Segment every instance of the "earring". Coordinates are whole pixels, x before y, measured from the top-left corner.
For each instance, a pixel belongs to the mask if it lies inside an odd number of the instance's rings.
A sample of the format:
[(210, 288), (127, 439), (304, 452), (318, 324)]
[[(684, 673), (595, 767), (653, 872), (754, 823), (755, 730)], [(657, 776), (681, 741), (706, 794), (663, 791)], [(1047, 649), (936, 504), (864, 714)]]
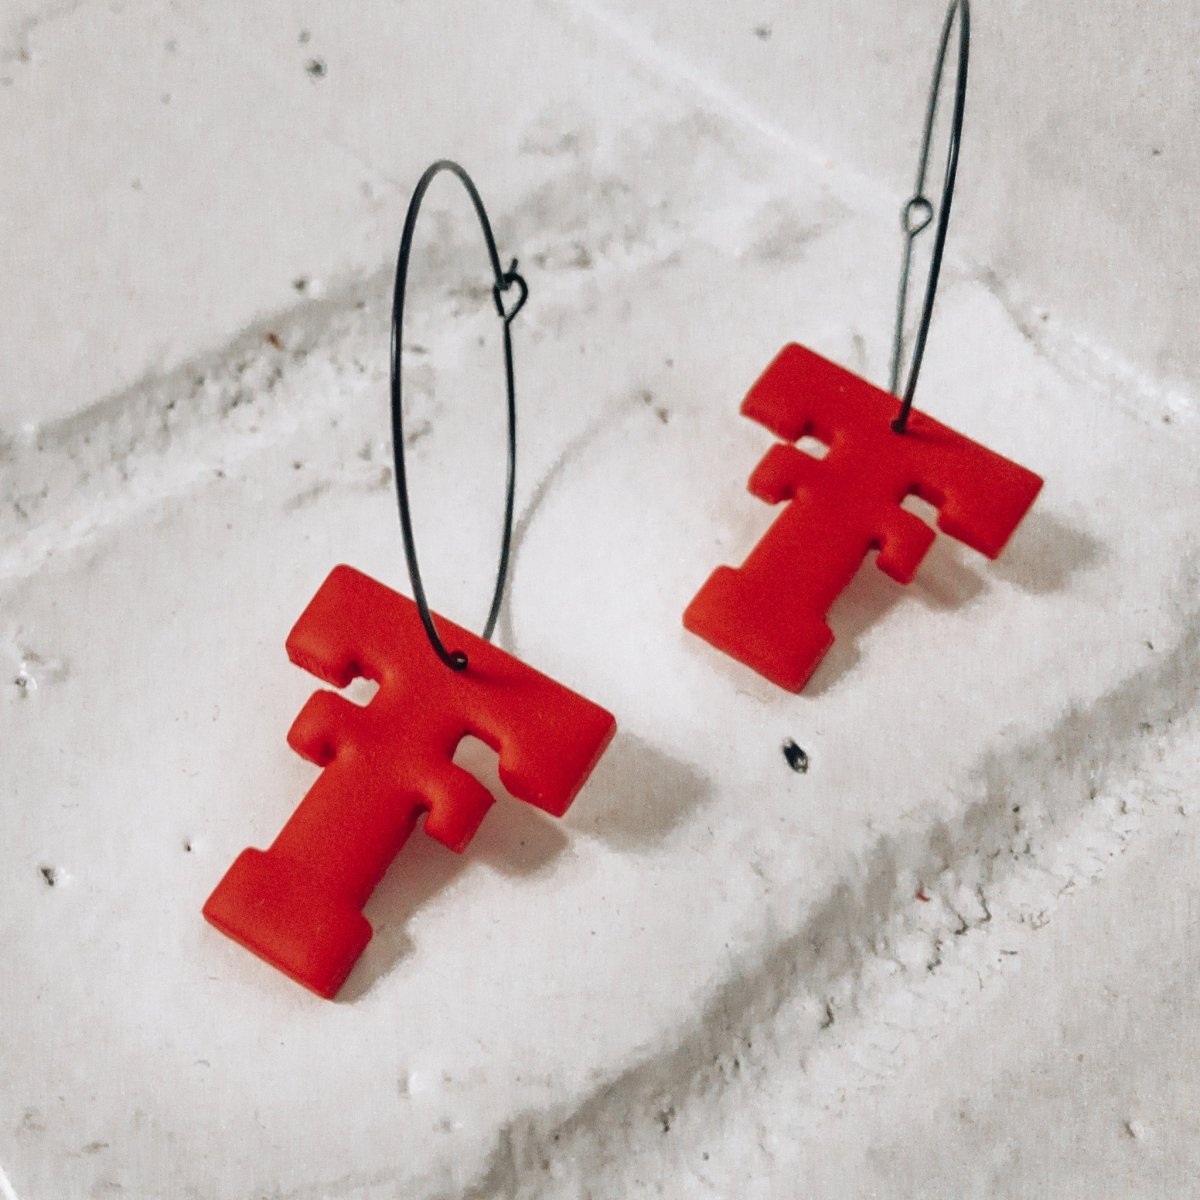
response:
[[(338, 689), (360, 676), (377, 681), (379, 689), (366, 706), (356, 705), (333, 691), (319, 691), (303, 706), (288, 735), (290, 746), (322, 772), (268, 850), (244, 849), (209, 898), (202, 912), (212, 925), (322, 997), (333, 998), (373, 934), (361, 908), (425, 811), (425, 831), (457, 853), (465, 849), (494, 799), (481, 783), (451, 760), (463, 735), (478, 737), (499, 753), (499, 777), (512, 795), (558, 817), (565, 812), (616, 732), (613, 715), (490, 644), (503, 599), (512, 531), (516, 456), (516, 416), (511, 324), (529, 295), (515, 260), (503, 271), (490, 223), (476, 187), (460, 165), (444, 160), (433, 163), (421, 177), (408, 208), (397, 264), (391, 331), (391, 410), (397, 501), (413, 597), (412, 601), (348, 566), (335, 567), (286, 639), (291, 661)], [(408, 264), (420, 204), (433, 179), (445, 170), (466, 188), (478, 216), (495, 280), (492, 295), (503, 325), (508, 412), (508, 471), (501, 551), (490, 613), (480, 637), (432, 613), (426, 600), (415, 547), (405, 471), (400, 348)], [(514, 300), (506, 311), (503, 298), (515, 287)]]
[[(952, 0), (944, 24), (930, 97), (915, 194), (903, 209), (905, 243), (889, 393), (801, 346), (787, 345), (752, 387), (740, 411), (784, 440), (771, 448), (750, 477), (749, 492), (768, 503), (786, 506), (740, 568), (718, 567), (685, 610), (684, 627), (786, 690), (800, 692), (834, 641), (825, 617), (836, 596), (849, 584), (869, 550), (878, 549), (877, 566), (902, 585), (910, 582), (936, 534), (900, 504), (910, 494), (939, 508), (938, 526), (944, 533), (995, 559), (1040, 492), (1040, 477), (911, 408), (931, 319), (954, 189), (965, 101), (969, 48), (969, 0)], [(958, 72), (949, 153), (923, 309), (903, 397), (897, 414), (897, 388), (913, 240), (933, 221), (933, 206), (923, 193), (936, 105), (955, 13), (960, 17)], [(829, 448), (820, 461), (791, 444), (811, 434)]]

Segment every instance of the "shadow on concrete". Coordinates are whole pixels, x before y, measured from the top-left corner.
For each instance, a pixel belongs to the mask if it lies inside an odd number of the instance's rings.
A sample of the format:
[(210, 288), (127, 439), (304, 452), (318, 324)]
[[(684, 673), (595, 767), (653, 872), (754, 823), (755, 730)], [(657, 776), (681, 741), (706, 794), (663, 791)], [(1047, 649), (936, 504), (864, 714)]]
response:
[(1034, 595), (1048, 595), (1064, 589), (1076, 574), (1096, 564), (1103, 558), (1103, 547), (1096, 539), (1053, 515), (1033, 509), (997, 560), (989, 561), (940, 532), (914, 579), (907, 587), (898, 584), (875, 567), (875, 553), (869, 554), (848, 589), (838, 598), (827, 618), (836, 640), (802, 694), (813, 699), (825, 695), (853, 670), (862, 656), (859, 642), (867, 631), (886, 616), (897, 603), (914, 600), (932, 609), (943, 611), (963, 609), (986, 593), (993, 579), (1000, 579)]
[(633, 735), (619, 732), (565, 820), (571, 827), (595, 836), (616, 849), (635, 852), (648, 849), (663, 840), (692, 812), (710, 797), (710, 786), (698, 770), (670, 756)]
[(989, 572), (1028, 593), (1039, 595), (1053, 594), (1064, 588), (1076, 574), (1103, 561), (1107, 554), (1102, 543), (1085, 531), (1074, 528), (1050, 512), (1040, 511), (1035, 507), (1014, 535), (1009, 545), (995, 562), (986, 565)]
[(707, 798), (710, 791), (699, 773), (620, 729), (564, 819), (557, 820), (507, 794), (499, 779), (497, 754), (483, 743), (467, 737), (460, 746), (454, 761), (475, 775), (497, 799), (467, 850), (460, 856), (424, 834), (423, 822), (418, 825), (369, 900), (365, 912), (375, 932), (372, 939), (338, 996), (340, 1002), (354, 1004), (385, 978), (414, 950), (405, 925), (417, 910), (455, 882), (463, 872), (481, 864), (511, 878), (534, 878), (552, 869), (576, 831), (591, 835), (620, 850), (646, 850), (670, 834), (694, 806)]

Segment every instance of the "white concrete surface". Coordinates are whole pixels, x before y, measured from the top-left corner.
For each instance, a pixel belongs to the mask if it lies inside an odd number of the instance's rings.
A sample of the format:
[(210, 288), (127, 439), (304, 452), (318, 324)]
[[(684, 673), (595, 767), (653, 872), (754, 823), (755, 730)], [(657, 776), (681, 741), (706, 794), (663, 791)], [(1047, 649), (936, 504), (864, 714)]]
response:
[[(794, 338), (878, 379), (887, 353), (899, 189), (843, 128), (846, 167), (786, 136), (740, 76), (732, 26), (700, 36), (712, 14), (674, 20), (666, 0), (633, 17), (577, 6), (354, 6), (126, 6), (86, 3), (5, 15), (1, 103), (14, 107), (0, 207), (21, 282), (7, 301), (0, 395), (5, 504), (0, 514), (0, 734), (7, 780), (0, 809), (0, 1165), (15, 1196), (260, 1197), (1185, 1195), (1197, 1160), (1195, 713), (1197, 667), (1196, 424), (1186, 374), (1136, 371), (1154, 356), (1120, 322), (1087, 324), (1091, 262), (1068, 254), (1053, 275), (1069, 318), (1022, 306), (1038, 289), (1036, 240), (1003, 259), (983, 236), (955, 239), (918, 403), (1048, 478), (1035, 510), (996, 565), (940, 542), (907, 591), (867, 569), (830, 617), (840, 641), (803, 697), (779, 693), (681, 631), (678, 614), (714, 563), (739, 559), (772, 517), (743, 487), (767, 437), (735, 415), (742, 393), (782, 343)], [(517, 556), (502, 644), (615, 712), (621, 732), (564, 822), (502, 801), (462, 860), (417, 835), (371, 901), (376, 937), (336, 1005), (311, 997), (205, 926), (198, 908), (238, 849), (267, 843), (312, 778), (283, 735), (314, 682), (287, 664), (282, 639), (331, 564), (344, 559), (404, 587), (386, 438), (386, 325), (392, 245), (419, 167), (448, 152), (472, 169), (532, 290), (516, 329), (522, 425)], [(502, 477), (499, 345), (475, 226), (449, 186), (453, 220), (431, 211), (407, 344), (417, 516), (431, 595), (456, 620), (483, 615)], [(746, 50), (787, 61), (788, 40), (737, 5)], [(849, 55), (829, 17), (798, 28), (835, 64)], [(891, 31), (924, 64), (928, 29), (907, 14)], [(122, 181), (134, 165), (155, 192), (127, 211)], [(811, 755), (808, 775), (789, 772), (778, 749), (791, 736)]]
[[(1200, 8), (1192, 4), (1111, 0), (1090, 4), (1044, 4), (1031, 0), (976, 0), (972, 8), (972, 61), (954, 240), (973, 247), (982, 268), (995, 275), (1031, 318), (1048, 322), (1061, 343), (1060, 352), (1100, 356), (1115, 370), (1126, 361), (1174, 388), (1189, 391), (1200, 371), (1195, 315), (1200, 282), (1200, 234), (1190, 198), (1200, 171), (1200, 140), (1195, 135), (1200, 75), (1192, 49), (1200, 36)], [(767, 0), (754, 4), (692, 5), (683, 0), (585, 0), (617, 37), (687, 77), (724, 107), (741, 106), (750, 120), (809, 143), (826, 158), (860, 168), (897, 199), (910, 193), (933, 56), (945, 7), (943, 0), (909, 0), (881, 5), (873, 0)]]

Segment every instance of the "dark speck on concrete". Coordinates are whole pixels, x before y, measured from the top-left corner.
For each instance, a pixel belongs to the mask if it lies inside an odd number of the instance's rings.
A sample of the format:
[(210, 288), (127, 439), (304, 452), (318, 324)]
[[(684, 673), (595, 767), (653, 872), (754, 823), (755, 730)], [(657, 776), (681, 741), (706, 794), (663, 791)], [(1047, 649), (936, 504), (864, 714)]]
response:
[(306, 71), (313, 79), (320, 79), (325, 77), (327, 73), (327, 66), (323, 59), (313, 57), (306, 65)]
[(306, 29), (302, 29), (299, 33), (298, 38), (298, 42), (302, 45), (306, 44), (310, 41), (311, 37), (310, 31)]
[(305, 276), (299, 276), (292, 281), (292, 285), (295, 291), (302, 294), (308, 290), (310, 280)]
[(789, 738), (784, 741), (782, 748), (784, 757), (789, 767), (797, 773), (802, 774), (807, 773), (809, 766), (809, 757), (805, 751)]
[(410, 432), (406, 435), (404, 440), (406, 446), (411, 447), (415, 445), (432, 432), (432, 427), (429, 421), (423, 421)]
[(54, 867), (44, 866), (39, 869), (45, 883), (49, 887), (55, 887), (57, 880), (57, 874)]
[(770, 39), (772, 35), (772, 28), (768, 25), (763, 24), (755, 27), (754, 34), (760, 41), (766, 41)]

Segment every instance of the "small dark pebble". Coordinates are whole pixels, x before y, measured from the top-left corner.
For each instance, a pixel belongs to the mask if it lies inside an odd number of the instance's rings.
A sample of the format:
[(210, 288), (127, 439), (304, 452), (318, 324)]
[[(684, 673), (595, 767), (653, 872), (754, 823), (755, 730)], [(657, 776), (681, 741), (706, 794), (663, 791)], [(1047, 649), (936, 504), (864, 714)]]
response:
[(809, 757), (805, 751), (790, 738), (784, 741), (782, 748), (783, 754), (788, 765), (794, 772), (802, 774), (807, 773), (809, 766)]

